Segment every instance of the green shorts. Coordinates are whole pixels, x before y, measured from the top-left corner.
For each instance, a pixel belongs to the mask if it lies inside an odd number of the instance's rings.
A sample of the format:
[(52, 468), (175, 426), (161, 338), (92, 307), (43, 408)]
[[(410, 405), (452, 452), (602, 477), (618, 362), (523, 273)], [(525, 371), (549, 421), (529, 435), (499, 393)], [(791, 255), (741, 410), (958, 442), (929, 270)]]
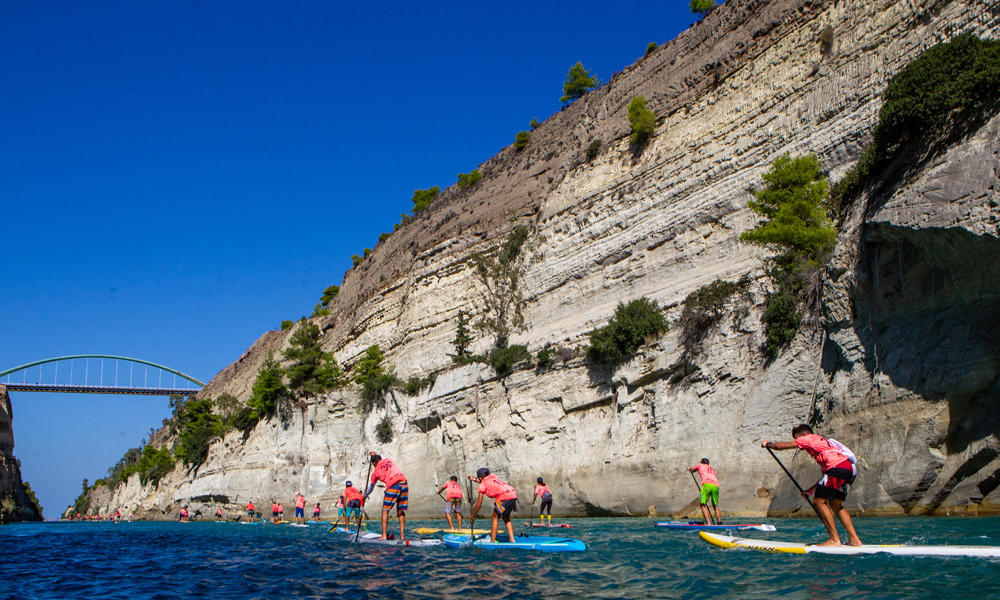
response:
[(706, 483), (701, 486), (700, 501), (701, 504), (707, 504), (710, 497), (714, 505), (718, 506), (719, 494), (719, 488), (717, 485), (710, 483)]

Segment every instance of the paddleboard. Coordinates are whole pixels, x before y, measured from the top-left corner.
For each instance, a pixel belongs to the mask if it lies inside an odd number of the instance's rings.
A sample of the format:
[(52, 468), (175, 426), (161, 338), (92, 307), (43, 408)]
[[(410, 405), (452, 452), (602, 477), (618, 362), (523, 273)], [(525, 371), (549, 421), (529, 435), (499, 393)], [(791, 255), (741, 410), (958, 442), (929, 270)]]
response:
[(719, 531), (720, 530), (741, 530), (754, 529), (762, 531), (777, 531), (773, 525), (765, 524), (742, 524), (720, 525), (713, 525), (696, 522), (657, 522), (653, 526), (663, 528), (694, 531), (701, 530)]
[(254, 521), (252, 522), (248, 522), (240, 521), (240, 524), (243, 525), (259, 525), (262, 523)]
[(308, 525), (302, 524), (297, 524), (294, 523), (290, 524), (291, 527), (306, 528), (308, 527)]
[(797, 543), (740, 538), (701, 531), (699, 535), (704, 541), (721, 548), (746, 548), (778, 553), (808, 554), (858, 555), (883, 553), (906, 556), (933, 556), (1000, 557), (1000, 546), (975, 546), (941, 545), (914, 546), (900, 545), (865, 545), (857, 547), (846, 546), (832, 547), (809, 545)]
[(425, 539), (421, 538), (411, 539), (396, 539), (388, 540), (378, 539), (380, 534), (373, 532), (362, 532), (360, 536), (348, 535), (347, 538), (352, 543), (356, 542), (362, 544), (371, 544), (387, 546), (410, 547), (420, 547), (439, 546), (444, 543), (438, 539)]
[(586, 545), (581, 541), (567, 538), (519, 536), (515, 537), (515, 541), (511, 543), (506, 535), (497, 534), (497, 542), (490, 542), (488, 533), (481, 536), (477, 534), (474, 543), (469, 535), (448, 534), (444, 535), (444, 546), (451, 548), (469, 547), (471, 541), (476, 548), (491, 549), (504, 549), (535, 550), (547, 552), (581, 552), (586, 550)]
[[(448, 533), (471, 535), (473, 532), (469, 529), (448, 529), (426, 528), (419, 528), (414, 531), (419, 534), (425, 534)], [(479, 533), (484, 531), (480, 528)]]
[(563, 524), (547, 525), (537, 524), (525, 523), (522, 525), (526, 527), (541, 528), (573, 528), (573, 525), (567, 524)]

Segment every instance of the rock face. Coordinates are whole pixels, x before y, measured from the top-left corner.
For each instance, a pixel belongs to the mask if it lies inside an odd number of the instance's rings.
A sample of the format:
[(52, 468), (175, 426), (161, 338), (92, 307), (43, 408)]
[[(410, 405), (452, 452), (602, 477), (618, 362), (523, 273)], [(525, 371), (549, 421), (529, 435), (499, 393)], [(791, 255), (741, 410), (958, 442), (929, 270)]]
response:
[[(544, 476), (554, 494), (557, 514), (644, 514), (688, 508), (696, 490), (685, 468), (707, 455), (722, 477), (723, 510), (751, 515), (797, 513), (802, 503), (758, 441), (790, 438), (790, 426), (809, 419), (857, 452), (863, 469), (848, 505), (868, 514), (997, 512), (1000, 477), (997, 326), (997, 248), (998, 119), (949, 150), (894, 190), (881, 189), (856, 204), (844, 227), (827, 279), (819, 327), (806, 327), (783, 355), (767, 363), (761, 351), (762, 251), (737, 240), (756, 221), (745, 205), (770, 162), (780, 154), (815, 152), (835, 180), (846, 171), (871, 134), (887, 79), (927, 48), (961, 32), (1000, 38), (1000, 4), (996, 1), (730, 0), (696, 25), (539, 126), (524, 151), (508, 148), (479, 167), (485, 179), (470, 190), (447, 189), (431, 207), (379, 245), (367, 260), (347, 274), (331, 315), (320, 320), (326, 347), (348, 366), (370, 345), (379, 344), (402, 378), (440, 372), (433, 386), (413, 397), (394, 390), (386, 408), (362, 417), (356, 391), (340, 392), (300, 403), (287, 423), (263, 422), (244, 440), (235, 432), (213, 444), (206, 464), (190, 472), (179, 466), (155, 488), (131, 480), (97, 505), (172, 519), (183, 504), (204, 515), (223, 505), (234, 518), (245, 501), (289, 500), (299, 491), (328, 508), (346, 479), (361, 480), (368, 448), (397, 459), (409, 478), (411, 515), (439, 514), (435, 490), (452, 474), (463, 476), (485, 465), (513, 483), (527, 502), (535, 477)], [(559, 349), (560, 361), (544, 373), (524, 365), (503, 379), (482, 365), (455, 367), (449, 358), (458, 310), (481, 311), (481, 288), (469, 266), (472, 253), (495, 248), (516, 222), (532, 229), (532, 262), (523, 283), (530, 328), (511, 342)], [(675, 331), (649, 343), (631, 362), (612, 369), (589, 366), (578, 354), (589, 330), (606, 323), (618, 303), (648, 295), (676, 318), (686, 295), (718, 278), (733, 280), (750, 275), (749, 311), (726, 319), (697, 356), (683, 357)], [(267, 352), (285, 349), (290, 332), (270, 332), (205, 387), (203, 395), (233, 393), (244, 400)], [(647, 149), (629, 148), (626, 106), (639, 93), (662, 118)], [(806, 456), (782, 457), (801, 480), (812, 483), (819, 471)], [(395, 434), (388, 445), (375, 442), (374, 425), (388, 416)], [(824, 49), (818, 34), (829, 25), (836, 32), (832, 46)], [(603, 141), (598, 156), (588, 161), (585, 150), (596, 139)], [(479, 339), (475, 351), (485, 350), (491, 340)]]
[(5, 386), (0, 385), (0, 523), (6, 523), (14, 521), (38, 521), (42, 520), (41, 512), (25, 491), (21, 476), (19, 463), (13, 455), (14, 441), (12, 426), (13, 416), (10, 399)]

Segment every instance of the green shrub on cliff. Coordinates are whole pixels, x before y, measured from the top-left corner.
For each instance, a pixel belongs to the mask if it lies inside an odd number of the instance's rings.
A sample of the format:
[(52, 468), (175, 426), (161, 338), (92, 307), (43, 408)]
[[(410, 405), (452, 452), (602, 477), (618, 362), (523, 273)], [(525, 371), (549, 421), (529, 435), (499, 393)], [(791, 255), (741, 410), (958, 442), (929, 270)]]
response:
[(414, 215), (427, 209), (440, 192), (439, 186), (434, 186), (427, 189), (421, 189), (415, 190), (412, 197), (413, 207), (412, 211)]
[(633, 98), (628, 107), (628, 118), (632, 131), (630, 141), (634, 146), (641, 147), (646, 144), (655, 131), (656, 123), (656, 116), (654, 112), (647, 108), (646, 101), (642, 95), (638, 95)]
[(452, 342), (455, 349), (455, 354), (449, 355), (456, 364), (467, 364), (465, 361), (469, 354), (468, 349), (473, 340), (468, 328), (469, 322), (469, 316), (467, 312), (463, 310), (459, 310), (457, 317), (456, 335)]
[(589, 334), (591, 344), (587, 351), (587, 357), (592, 363), (605, 364), (615, 362), (631, 357), (645, 341), (646, 336), (657, 335), (668, 330), (669, 326), (657, 302), (642, 296), (626, 304), (619, 303), (613, 317), (606, 326), (592, 330)]
[(532, 357), (526, 346), (520, 345), (511, 345), (503, 348), (493, 348), (487, 358), (487, 362), (494, 370), (499, 375), (505, 375), (511, 372), (516, 364), (530, 360)]
[(591, 161), (598, 156), (602, 144), (602, 140), (598, 139), (594, 139), (588, 147), (586, 151), (587, 160)]
[(284, 358), (292, 363), (284, 370), (288, 378), (288, 388), (296, 395), (302, 397), (311, 397), (346, 384), (342, 371), (331, 353), (323, 351), (321, 347), (322, 332), (315, 323), (304, 323), (289, 339), (290, 346), (284, 353)]
[(915, 161), (941, 146), (968, 133), (991, 117), (1000, 106), (1000, 41), (981, 39), (971, 34), (961, 34), (949, 41), (932, 47), (893, 76), (883, 93), (883, 103), (873, 135), (873, 140), (857, 164), (832, 190), (832, 205), (841, 214), (870, 182), (882, 172), (892, 160), (901, 155), (911, 155)]
[(176, 461), (171, 451), (165, 448), (156, 449), (149, 445), (144, 447), (141, 457), (136, 467), (142, 484), (152, 483), (157, 486), (161, 478), (173, 470), (176, 463)]
[(526, 147), (530, 140), (531, 134), (526, 131), (521, 131), (516, 134), (515, 139), (514, 146), (517, 151), (521, 151)]
[(559, 100), (564, 103), (569, 103), (576, 99), (581, 97), (590, 90), (601, 86), (601, 80), (583, 67), (581, 62), (578, 61), (569, 71), (566, 76), (563, 89), (564, 94)]
[(393, 437), (393, 430), (391, 421), (388, 416), (384, 416), (376, 426), (375, 431), (376, 438), (379, 443), (386, 444), (392, 441)]
[(186, 402), (177, 417), (177, 424), (178, 436), (175, 445), (175, 456), (187, 465), (192, 466), (200, 465), (207, 459), (210, 441), (224, 433), (225, 426), (221, 417), (213, 412), (213, 401), (209, 398), (203, 399), (193, 399)]
[(762, 319), (766, 327), (766, 333), (765, 352), (769, 358), (776, 358), (780, 353), (781, 349), (794, 339), (801, 324), (802, 316), (798, 308), (798, 298), (789, 286), (779, 286), (777, 291), (767, 296), (765, 302), (765, 310)]
[(686, 354), (693, 355), (698, 351), (702, 342), (713, 328), (718, 325), (725, 313), (725, 305), (734, 294), (745, 291), (751, 282), (747, 276), (736, 282), (726, 281), (719, 279), (702, 287), (688, 295), (683, 302), (683, 309), (678, 322), (681, 328), (680, 340)]
[(478, 182), (482, 180), (482, 175), (478, 170), (474, 170), (469, 173), (459, 173), (457, 177), (458, 181), (457, 182), (460, 189), (466, 189), (475, 186)]
[(246, 431), (262, 419), (274, 415), (279, 402), (290, 395), (283, 381), (284, 371), (274, 358), (273, 352), (270, 352), (261, 367), (251, 389), (251, 394), (246, 405), (250, 412), (241, 421), (242, 429)]
[(507, 346), (510, 335), (528, 330), (524, 314), (526, 304), (521, 287), (521, 281), (528, 268), (525, 249), (529, 236), (529, 230), (525, 225), (519, 225), (512, 230), (495, 254), (477, 253), (472, 258), (475, 276), (481, 285), (481, 297), (484, 307), (482, 316), (475, 326), (479, 329), (494, 335), (494, 347), (503, 349)]
[(836, 232), (826, 219), (825, 206), (828, 193), (827, 182), (821, 171), (816, 155), (804, 155), (793, 158), (787, 153), (773, 160), (770, 170), (762, 176), (767, 187), (756, 192), (756, 201), (747, 202), (750, 209), (765, 218), (755, 228), (740, 235), (740, 241), (773, 247), (814, 262), (820, 261), (832, 248), (836, 238)]
[(748, 203), (752, 210), (765, 218), (752, 230), (740, 235), (742, 241), (771, 247), (779, 251), (769, 262), (769, 275), (776, 284), (776, 290), (769, 294), (765, 302), (765, 312), (762, 318), (766, 329), (765, 352), (773, 359), (794, 337), (802, 319), (799, 307), (802, 298), (809, 295), (808, 290), (816, 278), (815, 273), (824, 262), (836, 239), (836, 232), (826, 219), (824, 207), (827, 199), (827, 184), (814, 155), (793, 157), (786, 153), (774, 160), (771, 169), (762, 176), (767, 185), (756, 193), (757, 200)]
[(689, 5), (691, 12), (700, 16), (704, 16), (716, 7), (716, 4), (715, 0), (690, 0)]
[(23, 481), (23, 485), (25, 492), (29, 499), (34, 505), (37, 508), (39, 516), (43, 516), (43, 509), (35, 493), (32, 489), (28, 481)]
[(385, 356), (378, 345), (373, 345), (368, 348), (363, 356), (353, 365), (354, 381), (362, 386), (361, 399), (359, 409), (363, 414), (367, 414), (376, 408), (383, 408), (385, 401), (385, 396), (391, 386), (397, 385), (399, 381), (392, 368), (386, 369), (382, 364)]

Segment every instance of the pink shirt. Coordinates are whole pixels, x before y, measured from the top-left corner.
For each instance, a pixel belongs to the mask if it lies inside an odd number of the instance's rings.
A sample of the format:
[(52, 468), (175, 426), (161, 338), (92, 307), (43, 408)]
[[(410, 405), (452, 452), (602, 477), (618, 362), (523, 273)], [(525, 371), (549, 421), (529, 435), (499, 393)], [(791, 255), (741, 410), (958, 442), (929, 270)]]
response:
[(383, 458), (375, 467), (371, 475), (370, 484), (374, 485), (377, 481), (382, 481), (387, 488), (399, 482), (406, 481), (406, 477), (396, 463), (388, 458)]
[(518, 498), (514, 487), (505, 482), (494, 474), (490, 474), (482, 480), (478, 489), (480, 493), (499, 501), (503, 501)]
[(463, 496), (461, 485), (457, 482), (450, 480), (444, 484), (446, 500), (455, 500), (453, 499), (461, 500)]
[(551, 492), (548, 486), (544, 484), (537, 484), (533, 494), (536, 496), (541, 496), (547, 492), (551, 495)]
[(719, 481), (715, 469), (708, 464), (700, 463), (694, 467), (698, 472), (703, 485), (709, 483), (719, 486)]
[(296, 498), (296, 508), (304, 508), (305, 506), (305, 499), (303, 496), (299, 495)]
[[(845, 461), (849, 462), (848, 458), (830, 445), (826, 439), (816, 434), (809, 434), (798, 437), (794, 440), (798, 447), (804, 450), (814, 458), (820, 466), (822, 471), (825, 472), (833, 468), (838, 466)], [(847, 468), (851, 468), (849, 464)]]

